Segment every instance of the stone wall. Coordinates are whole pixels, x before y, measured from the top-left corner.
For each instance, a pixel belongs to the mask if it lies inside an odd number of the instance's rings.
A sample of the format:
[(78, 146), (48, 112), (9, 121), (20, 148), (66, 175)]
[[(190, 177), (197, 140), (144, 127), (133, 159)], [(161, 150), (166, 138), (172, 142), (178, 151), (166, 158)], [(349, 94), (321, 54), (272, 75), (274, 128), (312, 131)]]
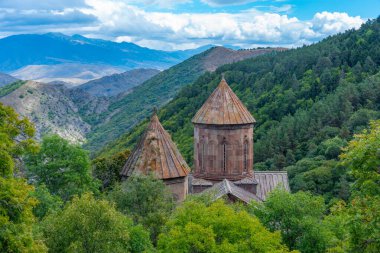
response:
[(186, 197), (188, 193), (188, 176), (184, 177), (169, 179), (164, 180), (164, 182), (169, 188), (173, 194), (177, 202), (182, 202)]
[(225, 178), (232, 180), (238, 180), (252, 174), (253, 166), (253, 124), (241, 125), (225, 125), (221, 126), (217, 125), (209, 125), (195, 124), (194, 129), (194, 177), (212, 180), (221, 180)]

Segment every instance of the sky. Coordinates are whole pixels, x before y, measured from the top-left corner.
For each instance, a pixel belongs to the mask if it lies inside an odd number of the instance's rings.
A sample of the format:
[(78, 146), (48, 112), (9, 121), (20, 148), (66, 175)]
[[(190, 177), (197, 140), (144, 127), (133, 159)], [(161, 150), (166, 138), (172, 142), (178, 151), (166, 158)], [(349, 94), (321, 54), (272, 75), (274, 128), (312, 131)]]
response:
[(17, 34), (34, 33), (60, 32), (68, 35), (79, 34), (87, 37), (104, 39), (120, 42), (132, 42), (141, 46), (163, 50), (180, 50), (194, 48), (208, 44), (219, 45), (227, 45), (245, 48), (251, 48), (261, 46), (272, 46), (295, 47), (316, 42), (328, 36), (350, 29), (358, 29), (363, 22), (380, 16), (380, 0), (160, 0), (10, 0), (0, 0), (0, 37), (4, 37)]

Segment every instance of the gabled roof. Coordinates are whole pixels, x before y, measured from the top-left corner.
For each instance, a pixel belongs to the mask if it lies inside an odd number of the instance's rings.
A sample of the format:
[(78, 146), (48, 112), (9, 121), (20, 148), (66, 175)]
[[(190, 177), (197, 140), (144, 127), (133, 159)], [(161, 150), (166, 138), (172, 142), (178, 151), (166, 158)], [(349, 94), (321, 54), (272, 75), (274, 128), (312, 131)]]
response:
[(259, 197), (265, 201), (268, 196), (268, 194), (276, 188), (281, 187), (287, 191), (291, 191), (290, 190), (287, 173), (286, 171), (255, 171), (254, 173), (254, 177), (257, 181), (258, 182), (256, 194)]
[(177, 148), (171, 139), (170, 135), (167, 133), (159, 121), (156, 113), (154, 113), (146, 130), (136, 147), (128, 158), (120, 174), (124, 177), (128, 177), (135, 173), (141, 173), (145, 174), (152, 173), (156, 175), (160, 179), (169, 179), (173, 178), (184, 177), (188, 175), (190, 169)]
[(202, 194), (212, 194), (213, 199), (216, 200), (222, 197), (227, 195), (231, 195), (240, 200), (246, 203), (248, 203), (252, 201), (253, 200), (260, 202), (263, 200), (261, 199), (254, 194), (247, 191), (242, 188), (237, 186), (232, 182), (226, 179), (224, 179), (224, 180), (220, 182), (215, 184), (210, 188), (202, 192)]
[(245, 124), (250, 124), (255, 123), (255, 120), (248, 110), (239, 99), (236, 95), (231, 89), (224, 78), (222, 78), (221, 82), (196, 114), (192, 120), (193, 123), (198, 124), (226, 125)]

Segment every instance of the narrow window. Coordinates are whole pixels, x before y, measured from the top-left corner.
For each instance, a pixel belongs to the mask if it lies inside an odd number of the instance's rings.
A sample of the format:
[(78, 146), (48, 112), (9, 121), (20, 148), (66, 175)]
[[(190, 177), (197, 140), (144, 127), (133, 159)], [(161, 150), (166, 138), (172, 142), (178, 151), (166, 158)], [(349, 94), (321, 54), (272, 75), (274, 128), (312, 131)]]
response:
[(247, 139), (244, 143), (244, 171), (247, 172), (248, 170), (248, 143)]
[(226, 153), (226, 142), (224, 138), (223, 145), (223, 171), (226, 172), (227, 154)]
[(202, 162), (201, 167), (201, 172), (204, 173), (205, 169), (205, 162), (206, 164), (205, 159), (205, 142), (203, 142), (202, 145), (202, 152), (201, 150), (202, 154), (201, 152), (202, 159), (201, 157)]

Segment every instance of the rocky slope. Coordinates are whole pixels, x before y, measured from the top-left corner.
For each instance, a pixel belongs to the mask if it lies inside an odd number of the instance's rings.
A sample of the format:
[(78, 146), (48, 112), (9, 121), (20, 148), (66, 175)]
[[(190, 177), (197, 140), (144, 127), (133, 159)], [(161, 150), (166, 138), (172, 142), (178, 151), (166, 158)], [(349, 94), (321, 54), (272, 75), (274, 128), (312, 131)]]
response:
[(130, 90), (134, 87), (139, 85), (145, 81), (149, 79), (161, 71), (154, 69), (135, 69), (133, 70), (127, 71), (119, 74), (115, 74), (107, 76), (94, 80), (90, 81), (79, 86), (75, 88), (85, 91), (90, 94), (97, 97), (102, 96), (114, 96), (122, 92), (125, 92)]
[(40, 139), (44, 134), (51, 133), (55, 133), (75, 143), (82, 143), (85, 139), (86, 134), (90, 131), (90, 125), (83, 121), (79, 115), (79, 109), (70, 98), (70, 94), (65, 86), (61, 85), (51, 85), (32, 81), (28, 81), (20, 87), (12, 92), (0, 98), (0, 102), (4, 104), (12, 107), (22, 116), (28, 117), (35, 124), (37, 132), (35, 138)]

